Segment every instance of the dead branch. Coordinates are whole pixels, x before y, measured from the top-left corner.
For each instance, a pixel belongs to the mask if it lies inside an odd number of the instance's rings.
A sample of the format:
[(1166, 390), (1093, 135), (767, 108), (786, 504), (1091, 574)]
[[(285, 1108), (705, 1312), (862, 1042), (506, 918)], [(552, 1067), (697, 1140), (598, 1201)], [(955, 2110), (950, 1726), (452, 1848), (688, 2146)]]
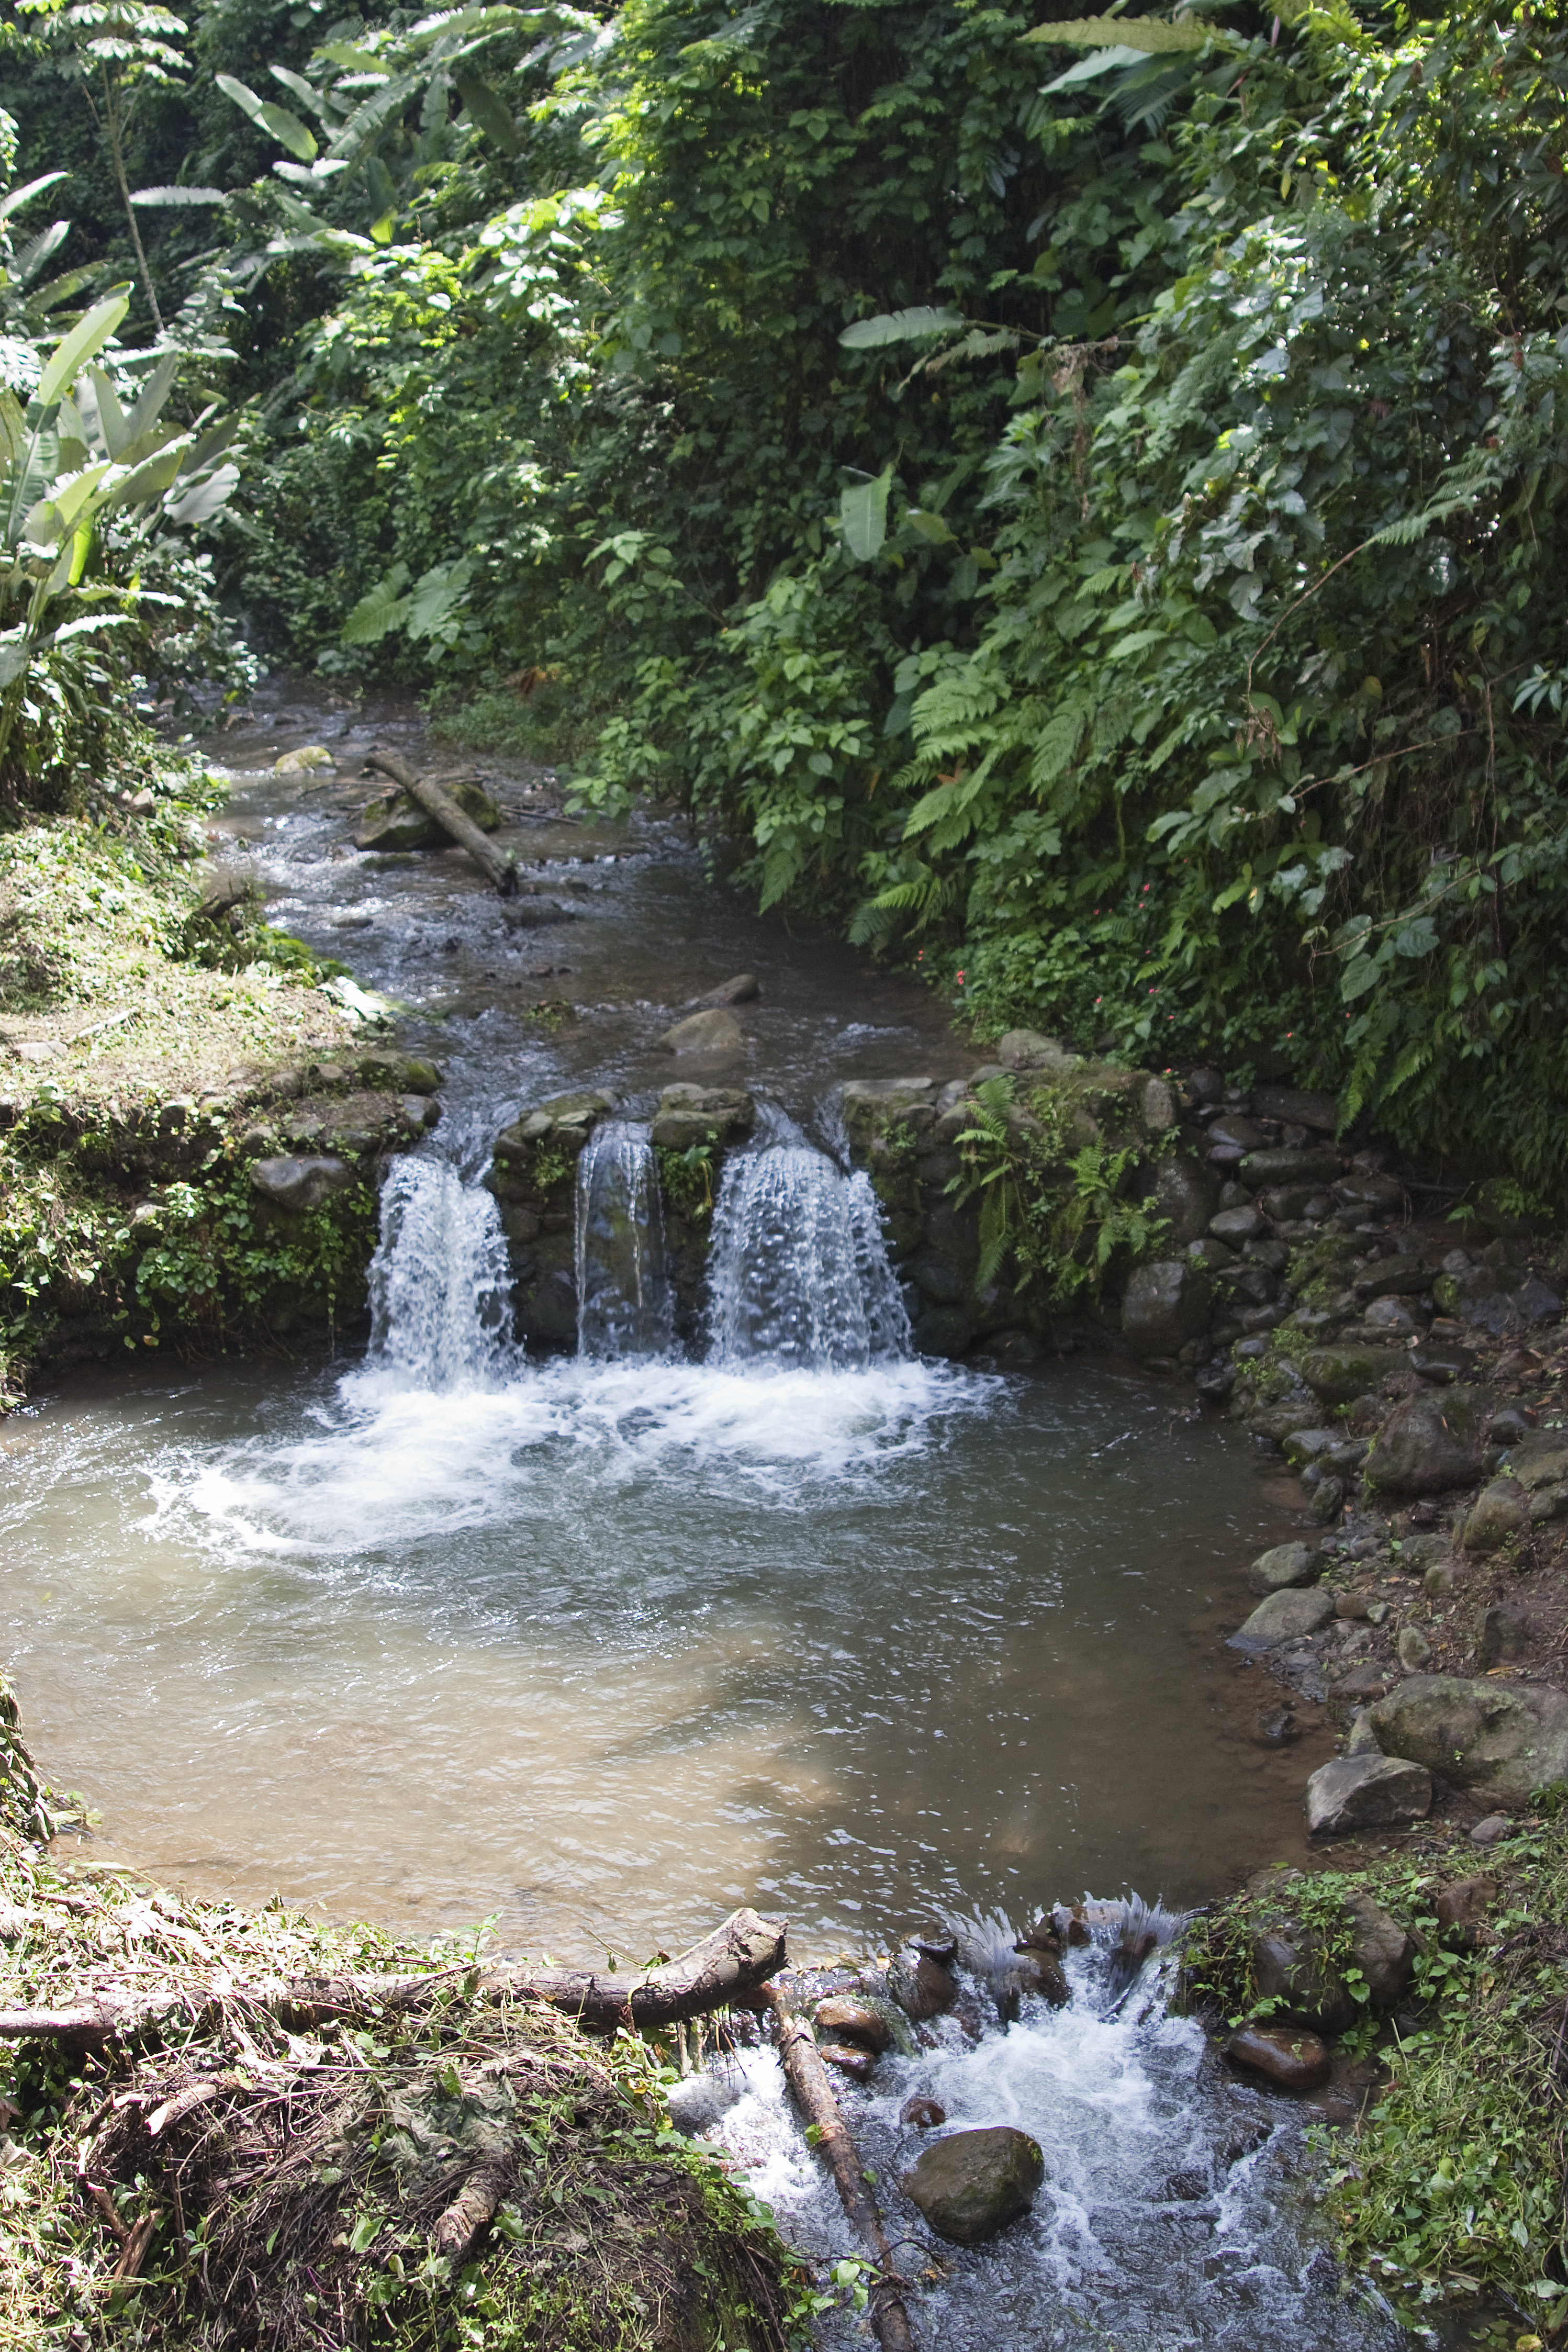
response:
[(176, 2017), (185, 2032), (213, 2029), (231, 2001), (268, 2012), (292, 2029), (373, 2014), (422, 2008), (462, 1980), (464, 1997), (474, 2001), (531, 2000), (546, 2002), (591, 2032), (659, 2027), (745, 2000), (785, 1965), (785, 1928), (742, 1908), (681, 1958), (638, 1973), (511, 1968), (475, 1971), (461, 1968), (416, 1974), (299, 1978), (216, 1989), (205, 1980), (173, 1977), (146, 1990), (110, 1987), (69, 2008), (0, 2011), (0, 2041), (54, 2040), (85, 2045), (151, 2036)]
[(809, 2023), (789, 2011), (781, 1993), (770, 1985), (765, 1997), (777, 2023), (781, 2060), (793, 2094), (816, 2136), (817, 2149), (828, 2163), (846, 2216), (874, 2257), (881, 2275), (871, 2298), (873, 2329), (884, 2352), (915, 2352), (915, 2342), (879, 2210), (844, 2121)]
[(485, 2160), (468, 2176), (458, 2198), (441, 2214), (434, 2233), (434, 2249), (460, 2263), (481, 2230), (491, 2221), (512, 2179), (512, 2167), (501, 2158)]
[(450, 794), (434, 780), (422, 776), (399, 755), (374, 746), (366, 754), (365, 764), (390, 777), (471, 856), (504, 898), (515, 895), (518, 887), (516, 861), (500, 852)]

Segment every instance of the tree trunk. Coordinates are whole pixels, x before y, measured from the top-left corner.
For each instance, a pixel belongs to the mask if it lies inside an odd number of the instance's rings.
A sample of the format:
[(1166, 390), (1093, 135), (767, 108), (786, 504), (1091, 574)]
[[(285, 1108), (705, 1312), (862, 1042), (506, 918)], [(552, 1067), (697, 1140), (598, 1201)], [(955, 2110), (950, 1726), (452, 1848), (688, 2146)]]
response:
[(818, 2152), (827, 2160), (847, 2217), (874, 2257), (882, 2276), (871, 2297), (872, 2326), (883, 2352), (915, 2352), (915, 2343), (881, 2217), (843, 2118), (809, 2023), (790, 2012), (778, 1989), (769, 1986), (765, 1997), (778, 2025), (780, 2055), (789, 2084), (808, 2125), (816, 2130)]
[(514, 895), (518, 887), (515, 859), (502, 855), (439, 783), (422, 776), (397, 755), (374, 747), (366, 755), (365, 764), (390, 777), (437, 823), (456, 843), (467, 849), (503, 898)]
[[(746, 2000), (785, 1964), (785, 1928), (742, 1909), (679, 1958), (638, 1973), (499, 1968), (479, 1974), (472, 2000), (535, 2000), (549, 2003), (591, 2032), (661, 2026)], [(0, 2040), (53, 2039), (78, 2043), (95, 2043), (152, 2032), (177, 2017), (184, 2032), (216, 2019), (223, 2000), (198, 1979), (174, 1979), (147, 1991), (111, 1987), (68, 2009), (0, 2011)], [(295, 2027), (362, 2015), (374, 2009), (411, 2010), (474, 1972), (463, 1966), (429, 1973), (271, 1980), (230, 1990)]]

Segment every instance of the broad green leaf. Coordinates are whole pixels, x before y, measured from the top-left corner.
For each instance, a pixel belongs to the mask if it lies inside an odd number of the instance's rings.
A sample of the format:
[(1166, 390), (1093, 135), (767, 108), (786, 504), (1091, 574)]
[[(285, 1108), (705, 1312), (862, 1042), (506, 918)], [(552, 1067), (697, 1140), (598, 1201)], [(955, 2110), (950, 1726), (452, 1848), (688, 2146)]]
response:
[(253, 121), (258, 118), (263, 102), (258, 94), (235, 77), (220, 72), (214, 77), (216, 87)]
[(1114, 70), (1122, 70), (1146, 63), (1143, 53), (1131, 47), (1120, 46), (1096, 51), (1068, 68), (1042, 87), (1042, 95), (1049, 95), (1087, 83)]
[(123, 320), (131, 307), (129, 290), (117, 289), (91, 309), (61, 341), (42, 371), (37, 396), (38, 407), (46, 410), (53, 406), (84, 364), (101, 349)]
[(164, 512), (172, 521), (183, 527), (191, 528), (207, 520), (226, 505), (240, 479), (239, 467), (230, 462), (195, 482), (187, 490), (165, 500)]
[(65, 179), (68, 175), (61, 170), (47, 173), (7, 193), (0, 201), (0, 224), (2, 224), (31, 198)]
[(453, 77), (467, 111), (474, 122), (508, 154), (518, 152), (519, 141), (515, 123), (502, 100), (488, 83), (477, 77), (459, 72)]
[(1211, 26), (1190, 16), (1175, 21), (1166, 18), (1096, 16), (1042, 25), (1021, 37), (1023, 42), (1100, 49), (1122, 47), (1137, 56), (1196, 51), (1211, 40), (1226, 37)]
[(919, 534), (934, 544), (957, 544), (956, 536), (941, 515), (921, 509), (910, 509), (905, 519)]
[(472, 565), (466, 558), (435, 567), (421, 576), (409, 595), (406, 627), (409, 637), (416, 639), (436, 635), (451, 619), (471, 578)]
[(951, 331), (965, 324), (962, 314), (950, 309), (914, 308), (857, 321), (842, 331), (837, 341), (845, 347), (859, 349), (881, 347)]
[(325, 124), (330, 125), (334, 111), (325, 95), (299, 74), (285, 67), (272, 63), (268, 69), (273, 78), (292, 93)]
[(180, 363), (179, 354), (168, 353), (160, 358), (126, 421), (128, 443), (134, 444), (154, 426), (172, 389)]
[(18, 284), (27, 286), (68, 234), (70, 224), (65, 220), (57, 220), (29, 242), (16, 257), (14, 266), (14, 275)]
[(156, 186), (132, 192), (130, 202), (137, 207), (194, 207), (221, 205), (228, 201), (227, 192), (213, 187), (175, 185)]
[(290, 110), (273, 101), (264, 101), (260, 107), (258, 120), (280, 143), (303, 163), (312, 163), (319, 152), (318, 142), (308, 127)]
[(100, 369), (93, 365), (89, 371), (103, 445), (111, 459), (118, 459), (132, 439), (126, 418), (118, 396), (109, 380)]
[(841, 495), (840, 509), (845, 540), (851, 552), (859, 562), (871, 562), (880, 551), (887, 537), (887, 513), (892, 474), (890, 466), (873, 480), (845, 490)]
[(26, 671), (29, 656), (29, 643), (25, 632), (16, 630), (0, 638), (0, 689), (10, 686)]
[(410, 599), (402, 593), (409, 577), (407, 567), (398, 562), (387, 575), (355, 604), (347, 617), (341, 634), (342, 642), (349, 646), (376, 644), (394, 628), (402, 626), (407, 616)]

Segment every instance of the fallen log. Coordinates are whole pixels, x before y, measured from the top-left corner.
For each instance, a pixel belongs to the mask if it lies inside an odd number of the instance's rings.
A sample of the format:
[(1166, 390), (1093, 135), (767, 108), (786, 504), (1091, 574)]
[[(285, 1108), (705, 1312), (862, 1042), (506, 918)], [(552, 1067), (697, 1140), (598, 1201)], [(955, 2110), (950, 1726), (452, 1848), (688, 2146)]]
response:
[(397, 754), (374, 746), (366, 754), (365, 765), (388, 776), (444, 829), (452, 840), (467, 850), (504, 898), (516, 894), (518, 880), (515, 859), (500, 852), (446, 790), (436, 781), (423, 776)]
[(816, 2148), (828, 2163), (847, 2218), (873, 2255), (880, 2275), (870, 2295), (873, 2331), (884, 2352), (916, 2352), (916, 2345), (880, 2213), (847, 2128), (809, 2022), (791, 2012), (777, 1988), (769, 1986), (764, 1996), (777, 2023), (780, 2056), (792, 2092), (816, 2135)]
[(549, 2004), (591, 2032), (659, 2027), (748, 2000), (786, 1963), (785, 1929), (742, 1908), (688, 1952), (674, 1960), (634, 1973), (500, 1967), (476, 1973), (467, 1966), (406, 1975), (354, 1974), (331, 1978), (292, 1978), (217, 1989), (203, 1979), (173, 1978), (151, 1990), (103, 1989), (68, 2008), (0, 2011), (0, 2040), (53, 2039), (83, 2044), (139, 2038), (177, 2017), (184, 2032), (206, 2030), (221, 2014), (226, 1999), (238, 1998), (296, 2029), (375, 2012), (417, 2008), (462, 1981), (465, 1998), (476, 2002), (535, 2000)]

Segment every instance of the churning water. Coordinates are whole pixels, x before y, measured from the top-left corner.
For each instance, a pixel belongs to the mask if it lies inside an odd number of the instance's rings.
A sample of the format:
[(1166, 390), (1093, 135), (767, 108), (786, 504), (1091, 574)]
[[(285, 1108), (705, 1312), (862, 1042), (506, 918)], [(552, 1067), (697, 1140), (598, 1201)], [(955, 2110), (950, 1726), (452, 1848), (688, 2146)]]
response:
[[(1166, 2010), (1163, 1954), (1150, 1961), (1127, 1994), (1111, 1929), (1100, 1929), (1092, 1945), (1066, 1958), (1072, 2002), (1059, 2011), (1030, 1999), (1007, 2032), (977, 2023), (989, 1989), (972, 1981), (966, 2017), (939, 2020), (919, 2053), (884, 2056), (867, 2089), (843, 2084), (838, 2092), (861, 2158), (875, 2177), (896, 2259), (919, 2284), (913, 2315), (931, 2352), (988, 2352), (1001, 2342), (1038, 2352), (1248, 2352), (1287, 2345), (1295, 2352), (1372, 2352), (1407, 2341), (1391, 2321), (1346, 2292), (1329, 2252), (1309, 2232), (1310, 2179), (1295, 2109), (1229, 2078), (1215, 2064), (1199, 2027)], [(679, 2088), (672, 2104), (687, 2126), (739, 2166), (794, 2242), (822, 2260), (848, 2252), (847, 2226), (823, 2168), (804, 2144), (775, 2055), (764, 2049), (742, 2053)], [(931, 2138), (900, 2121), (903, 2105), (917, 2094), (942, 2108), (948, 2130), (1010, 2125), (1034, 2136), (1045, 2154), (1045, 2179), (1032, 2212), (984, 2247), (967, 2251), (933, 2240), (898, 2184)], [(847, 2318), (828, 2323), (824, 2340), (846, 2347), (862, 2339)]]

